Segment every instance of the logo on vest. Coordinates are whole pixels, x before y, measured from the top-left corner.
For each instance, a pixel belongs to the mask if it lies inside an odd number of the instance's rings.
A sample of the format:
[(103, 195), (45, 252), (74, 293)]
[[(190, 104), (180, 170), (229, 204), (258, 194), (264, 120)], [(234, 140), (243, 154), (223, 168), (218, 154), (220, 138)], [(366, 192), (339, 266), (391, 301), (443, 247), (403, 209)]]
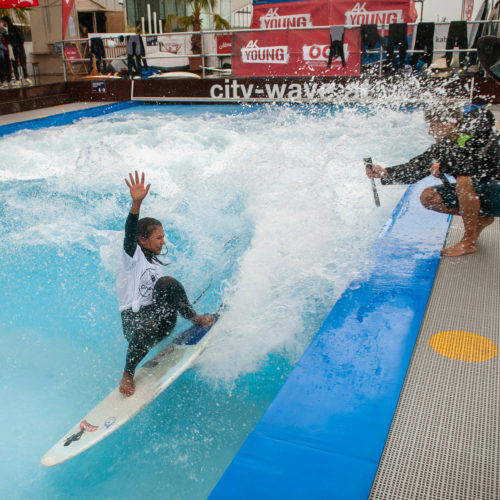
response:
[(311, 17), (311, 13), (305, 13), (289, 15), (284, 15), (280, 16), (278, 13), (278, 8), (272, 9), (271, 7), (265, 15), (260, 17), (260, 28), (280, 28), (301, 27), (312, 26)]
[(276, 64), (287, 64), (289, 60), (289, 51), (288, 46), (277, 46), (259, 47), (257, 44), (259, 40), (250, 40), (247, 45), (241, 49), (242, 59), (242, 63), (253, 63)]
[(375, 24), (382, 24), (403, 23), (403, 11), (399, 9), (372, 11), (366, 11), (366, 2), (360, 3), (358, 1), (351, 11), (346, 11), (345, 16), (345, 25), (352, 25)]

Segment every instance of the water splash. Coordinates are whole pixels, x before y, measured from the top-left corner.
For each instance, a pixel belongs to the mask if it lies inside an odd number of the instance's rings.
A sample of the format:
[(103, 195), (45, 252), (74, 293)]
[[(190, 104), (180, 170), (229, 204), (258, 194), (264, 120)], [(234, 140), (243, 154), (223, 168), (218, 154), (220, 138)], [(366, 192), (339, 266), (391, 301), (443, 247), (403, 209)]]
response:
[[(83, 121), (73, 125), (13, 134), (0, 140), (3, 158), (0, 175), (4, 197), (0, 202), (2, 263), (0, 267), (2, 282), (9, 283), (0, 306), (0, 357), (9, 370), (3, 372), (0, 395), (7, 405), (0, 428), (15, 430), (3, 439), (7, 447), (17, 447), (19, 438), (25, 450), (22, 461), (3, 469), (0, 492), (11, 494), (17, 484), (26, 483), (29, 493), (69, 499), (76, 491), (93, 491), (89, 484), (99, 484), (100, 492), (112, 496), (114, 484), (126, 485), (131, 495), (149, 493), (181, 499), (175, 491), (186, 491), (184, 498), (204, 498), (272, 398), (341, 293), (363, 267), (370, 246), (405, 189), (396, 185), (380, 188), (382, 207), (376, 210), (361, 159), (368, 155), (384, 166), (405, 161), (431, 144), (421, 113), (382, 108), (361, 109), (287, 106), (235, 107), (147, 106)], [(123, 223), (131, 202), (123, 178), (134, 169), (144, 170), (153, 187), (141, 213), (161, 219), (168, 239), (167, 272), (183, 282), (192, 300), (210, 284), (197, 306), (200, 311), (216, 310), (222, 302), (226, 307), (209, 346), (195, 367), (164, 396), (102, 445), (63, 466), (62, 473), (39, 472), (38, 457), (78, 419), (116, 384), (126, 354), (114, 290), (114, 280), (123, 237)], [(44, 415), (49, 434), (25, 433), (36, 426), (32, 415)], [(21, 393), (27, 395), (21, 414), (14, 398)], [(99, 471), (79, 461), (101, 463)], [(21, 279), (12, 279), (13, 269)], [(82, 478), (76, 471), (88, 470)]]

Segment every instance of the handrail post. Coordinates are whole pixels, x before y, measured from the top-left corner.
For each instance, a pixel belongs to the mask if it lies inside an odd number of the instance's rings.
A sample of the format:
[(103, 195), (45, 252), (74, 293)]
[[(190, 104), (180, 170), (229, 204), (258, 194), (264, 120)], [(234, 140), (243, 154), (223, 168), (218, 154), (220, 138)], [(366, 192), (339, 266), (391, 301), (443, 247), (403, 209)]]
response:
[(204, 40), (203, 32), (201, 31), (200, 30), (201, 44), (201, 50), (202, 52), (201, 55), (202, 73), (202, 77), (204, 80), (205, 76), (205, 65), (206, 67), (205, 60)]
[(382, 76), (383, 55), (383, 45), (384, 44), (380, 43), (379, 56), (379, 77)]
[(67, 82), (67, 76), (66, 63), (65, 54), (64, 39), (62, 42), (62, 55), (63, 67), (64, 81)]

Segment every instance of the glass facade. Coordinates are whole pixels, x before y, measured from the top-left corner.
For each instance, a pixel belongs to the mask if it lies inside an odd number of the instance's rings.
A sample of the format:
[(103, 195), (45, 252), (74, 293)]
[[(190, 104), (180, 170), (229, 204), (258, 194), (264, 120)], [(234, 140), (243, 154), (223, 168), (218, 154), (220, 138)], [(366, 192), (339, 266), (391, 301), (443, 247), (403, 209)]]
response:
[(171, 14), (181, 16), (186, 14), (186, 8), (185, 4), (181, 4), (176, 0), (126, 0), (127, 20), (129, 27), (133, 28), (141, 24), (141, 17), (144, 17), (147, 26), (147, 17), (148, 13), (147, 8), (148, 3), (150, 6), (152, 20), (153, 18), (153, 12), (156, 12), (156, 18), (162, 20), (162, 25), (163, 25), (168, 15)]

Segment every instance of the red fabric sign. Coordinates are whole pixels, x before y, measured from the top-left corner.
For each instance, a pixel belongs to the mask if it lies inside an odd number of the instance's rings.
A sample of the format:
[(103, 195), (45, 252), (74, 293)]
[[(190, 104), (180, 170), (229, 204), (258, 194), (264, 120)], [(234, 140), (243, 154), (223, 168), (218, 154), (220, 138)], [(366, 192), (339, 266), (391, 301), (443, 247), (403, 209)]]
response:
[(68, 21), (70, 16), (71, 10), (73, 6), (74, 0), (62, 0), (62, 39), (64, 40), (65, 38)]
[(322, 29), (313, 32), (306, 30), (281, 31), (256, 33), (246, 32), (234, 33), (232, 67), (234, 76), (310, 76), (314, 75), (335, 76), (352, 76), (359, 75), (361, 62), (360, 49), (360, 34), (359, 29), (347, 29), (344, 33), (343, 47), (345, 60), (344, 67), (340, 57), (333, 58), (330, 68), (327, 66), (330, 47), (330, 34), (328, 29)]
[(34, 7), (38, 6), (38, 0), (0, 0), (0, 9), (21, 8), (27, 8)]
[(76, 46), (72, 45), (64, 45), (64, 51), (65, 59), (72, 61), (75, 60), (78, 62), (77, 60), (81, 58), (80, 54), (79, 54), (77, 49)]
[(287, 76), (304, 75), (352, 76), (360, 74), (361, 58), (360, 54), (361, 46), (359, 29), (345, 29), (343, 44), (346, 63), (344, 67), (339, 58), (334, 59), (329, 69), (327, 65), (330, 45), (330, 35), (328, 29), (312, 30), (289, 30), (288, 28), (341, 25), (354, 26), (365, 24), (377, 24), (412, 23), (418, 18), (413, 0), (367, 0), (363, 1), (349, 0), (311, 0), (302, 1), (254, 5), (251, 29), (280, 29), (284, 31), (271, 31), (251, 33), (238, 33), (234, 34), (232, 65), (234, 74), (240, 76)]
[(412, 0), (376, 0), (360, 2), (349, 0), (339, 0), (331, 3), (331, 13), (330, 24), (337, 25), (387, 24), (402, 23), (413, 23), (417, 18), (417, 13), (414, 4)]
[(233, 34), (233, 44), (232, 67), (233, 75), (238, 76), (280, 75), (286, 74), (286, 67), (289, 63), (290, 55), (288, 44), (288, 31), (284, 31), (255, 33), (249, 32), (237, 32)]
[(297, 68), (289, 75), (294, 75), (307, 76), (311, 75), (332, 76), (356, 76), (360, 74), (361, 62), (361, 49), (360, 28), (345, 29), (343, 39), (343, 48), (345, 67), (342, 63), (341, 57), (337, 56), (332, 59), (330, 67), (327, 66), (330, 52), (330, 33), (328, 29), (316, 30), (312, 32), (308, 30), (303, 30), (290, 32), (290, 39), (293, 40), (292, 47), (292, 52), (294, 56), (293, 62)]
[(218, 35), (216, 36), (217, 44), (217, 53), (218, 55), (225, 54), (231, 54), (232, 50), (232, 35), (230, 34), (226, 34), (224, 35)]
[(470, 21), (472, 17), (472, 15), (474, 8), (474, 0), (464, 0), (462, 10), (462, 20)]
[(254, 5), (251, 28), (255, 29), (262, 28), (280, 28), (341, 25), (382, 24), (387, 24), (407, 22), (414, 22), (417, 18), (417, 14), (413, 0), (367, 0), (363, 1), (349, 0), (311, 0), (291, 2), (262, 4)]
[(301, 1), (282, 3), (259, 4), (253, 6), (253, 14), (251, 26), (252, 29), (263, 29), (299, 27), (318, 26), (324, 26), (329, 25), (330, 9), (328, 1), (320, 1), (311, 0), (307, 1)]

